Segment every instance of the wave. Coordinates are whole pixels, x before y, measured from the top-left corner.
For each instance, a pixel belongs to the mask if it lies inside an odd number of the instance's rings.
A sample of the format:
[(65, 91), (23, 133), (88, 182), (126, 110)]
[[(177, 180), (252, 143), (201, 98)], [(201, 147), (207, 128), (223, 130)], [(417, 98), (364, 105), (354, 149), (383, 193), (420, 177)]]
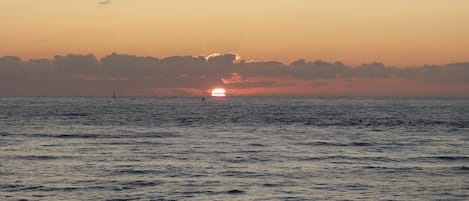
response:
[(412, 161), (427, 162), (444, 161), (450, 162), (455, 161), (460, 161), (469, 162), (469, 157), (467, 156), (426, 156), (424, 157), (419, 157), (409, 158), (408, 160)]
[(469, 172), (469, 166), (460, 166), (458, 167), (453, 167), (453, 170), (456, 171), (465, 172)]
[(11, 158), (15, 159), (24, 160), (59, 160), (68, 159), (72, 159), (77, 158), (74, 156), (65, 155), (67, 156), (61, 156), (43, 155), (28, 155), (26, 156), (12, 156)]
[(61, 115), (63, 116), (67, 116), (80, 117), (91, 116), (91, 114), (87, 113), (65, 113)]
[(364, 166), (361, 168), (366, 169), (383, 170), (391, 172), (407, 172), (420, 171), (424, 170), (424, 168), (415, 166), (413, 167), (395, 167), (377, 166), (372, 165), (368, 166)]
[(317, 141), (313, 142), (306, 142), (296, 143), (296, 145), (309, 146), (373, 146), (374, 144), (367, 142), (358, 142), (342, 143), (332, 142), (320, 141)]
[(376, 156), (375, 157), (367, 156), (360, 157), (341, 155), (333, 155), (329, 156), (311, 157), (298, 158), (300, 159), (298, 160), (305, 161), (314, 161), (329, 160), (333, 160), (352, 161), (365, 161), (384, 162), (398, 162), (402, 161), (402, 159), (398, 159), (386, 157), (382, 157)]
[(143, 132), (141, 133), (124, 133), (118, 134), (120, 133), (112, 134), (99, 134), (87, 133), (65, 134), (30, 134), (29, 137), (50, 138), (57, 138), (72, 139), (76, 138), (87, 139), (98, 139), (119, 138), (133, 138), (131, 139), (138, 138), (173, 138), (182, 137), (178, 134), (167, 132)]
[(247, 193), (245, 191), (241, 190), (233, 189), (235, 190), (231, 190), (225, 192), (228, 194), (242, 194)]
[(137, 174), (136, 175), (156, 174), (155, 175), (159, 174), (164, 173), (164, 171), (152, 170), (143, 170), (129, 169), (125, 169), (123, 170), (116, 170), (111, 172), (112, 175), (125, 175), (129, 174), (133, 175)]

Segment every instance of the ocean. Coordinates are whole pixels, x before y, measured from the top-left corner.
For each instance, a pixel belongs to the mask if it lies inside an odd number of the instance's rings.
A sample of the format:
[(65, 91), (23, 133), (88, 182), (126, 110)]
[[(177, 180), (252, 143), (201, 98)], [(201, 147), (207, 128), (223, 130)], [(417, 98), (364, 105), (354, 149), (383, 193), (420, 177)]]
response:
[(469, 200), (469, 98), (348, 97), (240, 97), (208, 98), (204, 101), (199, 97), (121, 97), (114, 99), (107, 97), (0, 97), (0, 200), (449, 200)]

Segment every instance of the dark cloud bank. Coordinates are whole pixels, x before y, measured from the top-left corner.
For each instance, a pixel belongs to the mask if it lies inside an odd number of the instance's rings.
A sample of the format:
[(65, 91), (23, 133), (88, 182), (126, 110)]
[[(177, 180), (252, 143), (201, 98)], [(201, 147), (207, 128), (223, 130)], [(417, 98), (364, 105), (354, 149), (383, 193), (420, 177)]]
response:
[[(56, 56), (52, 59), (45, 59), (23, 60), (18, 57), (10, 56), (0, 57), (0, 95), (100, 95), (105, 91), (122, 90), (134, 91), (136, 95), (152, 95), (151, 90), (158, 89), (182, 88), (198, 90), (206, 90), (214, 86), (224, 86), (234, 88), (271, 87), (282, 86), (276, 81), (283, 79), (294, 79), (318, 81), (310, 86), (320, 87), (329, 79), (338, 79), (349, 80), (359, 78), (381, 79), (388, 78), (398, 78), (433, 84), (469, 84), (469, 63), (454, 63), (440, 66), (432, 65), (404, 68), (398, 68), (377, 63), (365, 64), (358, 66), (351, 66), (338, 62), (332, 63), (321, 61), (310, 62), (303, 60), (298, 60), (289, 64), (274, 61), (260, 62), (246, 62), (242, 60), (237, 60), (237, 54), (225, 54), (211, 57), (175, 56), (164, 58), (144, 57), (131, 55), (113, 54), (98, 59), (93, 55), (76, 55), (70, 54), (65, 56)], [(265, 78), (259, 81), (253, 78)]]

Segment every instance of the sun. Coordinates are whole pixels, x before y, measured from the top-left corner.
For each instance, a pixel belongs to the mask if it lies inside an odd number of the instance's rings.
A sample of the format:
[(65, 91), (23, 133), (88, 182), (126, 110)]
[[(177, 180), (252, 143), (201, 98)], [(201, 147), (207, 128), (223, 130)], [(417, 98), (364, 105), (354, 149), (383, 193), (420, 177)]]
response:
[(225, 97), (226, 95), (226, 90), (223, 88), (216, 88), (212, 90), (212, 97)]

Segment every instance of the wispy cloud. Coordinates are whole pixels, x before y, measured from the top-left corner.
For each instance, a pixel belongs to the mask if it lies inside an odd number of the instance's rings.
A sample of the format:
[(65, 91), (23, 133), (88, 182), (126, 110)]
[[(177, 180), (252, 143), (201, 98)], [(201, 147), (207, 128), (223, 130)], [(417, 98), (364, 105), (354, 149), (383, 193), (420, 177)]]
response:
[(98, 4), (102, 6), (108, 5), (113, 3), (112, 2), (111, 0), (105, 0), (103, 1), (99, 1)]

